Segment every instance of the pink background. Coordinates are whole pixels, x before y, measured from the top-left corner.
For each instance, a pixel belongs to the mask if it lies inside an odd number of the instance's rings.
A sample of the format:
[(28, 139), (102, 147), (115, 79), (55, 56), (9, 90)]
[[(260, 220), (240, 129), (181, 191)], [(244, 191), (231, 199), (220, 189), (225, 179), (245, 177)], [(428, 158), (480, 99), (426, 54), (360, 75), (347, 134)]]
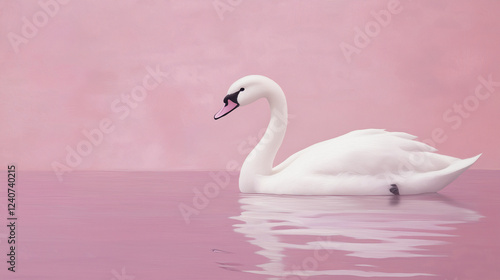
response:
[[(276, 80), (286, 92), (291, 116), (286, 138), (278, 155), (278, 161), (309, 145), (356, 129), (380, 128), (411, 133), (422, 139), (441, 139), (435, 145), (442, 153), (462, 158), (484, 153), (473, 169), (500, 169), (499, 124), (500, 116), (500, 86), (491, 87), (483, 101), (474, 97), (474, 90), (480, 85), (479, 76), (500, 82), (500, 36), (500, 1), (387, 1), (185, 1), (130, 0), (126, 1), (70, 1), (40, 0), (48, 5), (52, 15), (48, 16), (38, 1), (0, 1), (0, 164), (16, 163), (19, 169), (51, 170), (54, 162), (66, 165), (67, 148), (75, 149), (85, 138), (81, 131), (97, 129), (103, 119), (110, 120), (113, 129), (70, 169), (83, 170), (203, 170), (224, 169), (229, 162), (242, 163), (251, 144), (267, 124), (269, 113), (264, 101), (240, 108), (218, 121), (213, 120), (214, 113), (219, 110), (228, 87), (235, 79), (248, 74), (264, 74)], [(110, 107), (123, 94), (128, 94), (148, 76), (147, 66), (170, 74), (123, 118)], [(373, 14), (387, 9), (393, 4), (399, 10), (382, 26), (376, 22)], [(22, 37), (27, 21), (41, 25), (18, 45), (11, 43), (13, 34)], [(358, 29), (372, 28), (368, 43), (360, 44)], [(340, 44), (358, 46), (356, 53), (346, 57)], [(465, 102), (468, 110), (463, 117), (454, 112), (454, 105)]]

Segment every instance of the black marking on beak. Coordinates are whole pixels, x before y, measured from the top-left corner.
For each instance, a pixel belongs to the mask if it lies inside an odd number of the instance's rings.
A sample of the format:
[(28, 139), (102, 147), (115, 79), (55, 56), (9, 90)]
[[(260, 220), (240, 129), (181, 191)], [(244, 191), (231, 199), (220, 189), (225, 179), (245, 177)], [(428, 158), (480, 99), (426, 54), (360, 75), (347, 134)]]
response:
[(239, 93), (245, 90), (246, 89), (242, 88), (241, 89), (233, 93), (226, 95), (226, 96), (223, 101), (224, 101), (225, 105), (228, 105), (228, 100), (230, 100), (235, 103), (239, 105), (238, 101), (237, 100)]
[[(237, 101), (239, 93), (245, 89), (243, 88), (242, 88), (236, 92), (227, 95), (224, 99), (224, 106), (219, 112), (214, 115), (215, 120), (219, 119), (228, 114), (241, 105)], [(229, 104), (229, 101), (231, 101), (231, 104)]]

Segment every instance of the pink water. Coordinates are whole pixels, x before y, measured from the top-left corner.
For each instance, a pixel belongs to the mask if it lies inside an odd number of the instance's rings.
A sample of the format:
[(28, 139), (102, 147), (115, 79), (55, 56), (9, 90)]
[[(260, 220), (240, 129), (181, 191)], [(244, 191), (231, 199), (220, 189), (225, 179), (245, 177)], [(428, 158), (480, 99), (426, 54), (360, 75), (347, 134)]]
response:
[[(0, 279), (80, 279), (90, 280), (217, 279), (374, 279), (499, 279), (500, 235), (500, 171), (468, 171), (439, 194), (396, 197), (308, 197), (240, 194), (237, 188), (237, 174), (201, 172), (156, 173), (152, 172), (72, 172), (62, 183), (50, 172), (24, 172), (20, 169), (17, 182), (16, 272), (7, 271), (7, 206), (6, 189), (0, 192), (1, 221), (0, 234), (1, 269)], [(210, 197), (201, 198), (201, 193), (205, 190)]]

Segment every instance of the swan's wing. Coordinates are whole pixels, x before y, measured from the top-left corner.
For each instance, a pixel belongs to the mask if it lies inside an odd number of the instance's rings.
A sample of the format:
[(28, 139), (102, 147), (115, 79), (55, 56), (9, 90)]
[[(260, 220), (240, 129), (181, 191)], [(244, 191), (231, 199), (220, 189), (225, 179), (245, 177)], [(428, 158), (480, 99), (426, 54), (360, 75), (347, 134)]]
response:
[(413, 140), (417, 137), (408, 134), (399, 132), (387, 132), (383, 130), (363, 130), (349, 133), (339, 137), (318, 143), (298, 152), (273, 169), (273, 176), (264, 177), (260, 179), (271, 193), (304, 194), (315, 194), (322, 195), (326, 194), (345, 195), (360, 194), (385, 195), (390, 194), (389, 187), (393, 184), (398, 184), (400, 194), (414, 194), (438, 191), (452, 181), (477, 160), (478, 156), (464, 160), (435, 153), (436, 149), (426, 144)]
[(336, 138), (318, 143), (298, 152), (273, 169), (275, 174), (286, 169), (295, 172), (302, 172), (331, 175), (350, 173), (362, 175), (377, 175), (382, 173), (423, 172), (441, 169), (446, 167), (454, 161), (458, 159), (433, 153), (436, 149), (424, 143), (415, 141), (415, 136), (400, 132), (389, 132), (379, 129), (367, 129), (354, 131)]
[(281, 171), (288, 166), (302, 155), (305, 154), (313, 154), (322, 149), (327, 150), (329, 146), (334, 145), (341, 140), (345, 138), (356, 137), (370, 135), (380, 134), (386, 131), (383, 129), (366, 129), (362, 130), (358, 130), (352, 131), (339, 137), (317, 143), (297, 152), (275, 167), (273, 169), (273, 174)]

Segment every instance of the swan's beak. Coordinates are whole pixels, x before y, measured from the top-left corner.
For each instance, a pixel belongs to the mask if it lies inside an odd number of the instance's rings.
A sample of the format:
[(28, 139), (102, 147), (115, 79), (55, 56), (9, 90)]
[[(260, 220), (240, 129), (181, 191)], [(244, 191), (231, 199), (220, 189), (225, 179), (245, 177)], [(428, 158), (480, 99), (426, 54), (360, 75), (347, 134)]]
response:
[(226, 104), (214, 115), (214, 119), (216, 120), (228, 114), (238, 107), (239, 105), (239, 104), (232, 101), (233, 100), (228, 99)]
[(224, 104), (225, 104), (221, 110), (215, 114), (214, 119), (216, 120), (228, 114), (239, 106), (238, 97), (239, 93), (245, 89), (241, 87), (241, 89), (233, 93), (229, 94), (226, 95), (224, 99)]

